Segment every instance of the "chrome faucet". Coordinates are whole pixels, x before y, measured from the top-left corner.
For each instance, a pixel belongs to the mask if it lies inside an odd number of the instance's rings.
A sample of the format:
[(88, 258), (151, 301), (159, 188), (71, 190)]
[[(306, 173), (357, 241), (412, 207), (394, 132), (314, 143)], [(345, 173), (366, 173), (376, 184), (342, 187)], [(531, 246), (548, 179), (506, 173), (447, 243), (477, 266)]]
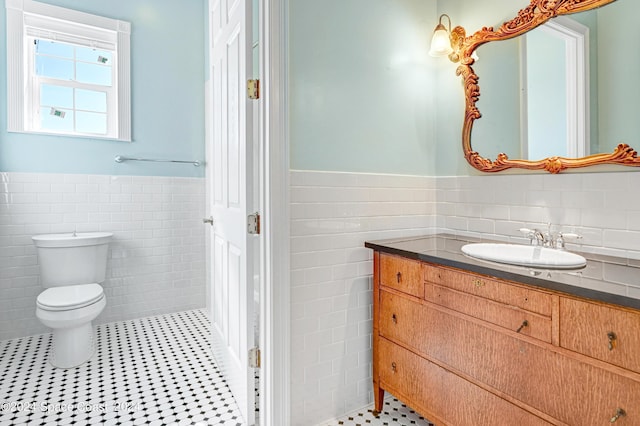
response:
[(551, 224), (548, 224), (548, 231), (544, 233), (538, 229), (521, 228), (520, 230), (530, 241), (531, 245), (552, 248), (559, 250), (565, 250), (565, 238), (581, 239), (583, 236), (573, 233), (564, 233), (560, 232), (554, 233), (551, 232)]
[(547, 245), (548, 241), (547, 236), (537, 229), (534, 229), (531, 233), (531, 235), (530, 240), (532, 245), (545, 246)]
[(530, 239), (530, 244), (536, 246), (547, 246), (549, 242), (548, 234), (543, 234), (539, 229), (535, 229), (521, 228), (520, 232), (524, 233), (526, 237)]

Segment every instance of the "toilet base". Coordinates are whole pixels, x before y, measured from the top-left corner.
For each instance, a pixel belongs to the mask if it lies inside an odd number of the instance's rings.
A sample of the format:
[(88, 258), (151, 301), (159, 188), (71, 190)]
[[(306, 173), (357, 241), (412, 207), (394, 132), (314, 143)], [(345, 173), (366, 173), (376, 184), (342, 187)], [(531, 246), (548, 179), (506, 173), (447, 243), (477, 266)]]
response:
[(92, 323), (88, 322), (72, 328), (58, 328), (52, 330), (52, 348), (49, 357), (49, 361), (55, 368), (71, 368), (76, 367), (84, 363), (90, 359), (94, 353), (96, 348)]

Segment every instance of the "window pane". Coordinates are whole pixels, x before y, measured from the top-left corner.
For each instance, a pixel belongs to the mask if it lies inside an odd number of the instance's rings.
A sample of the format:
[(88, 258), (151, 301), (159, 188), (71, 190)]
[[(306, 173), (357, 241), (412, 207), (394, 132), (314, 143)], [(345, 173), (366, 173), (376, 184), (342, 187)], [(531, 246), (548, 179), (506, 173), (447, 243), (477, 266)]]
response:
[(50, 55), (64, 58), (73, 59), (73, 52), (74, 46), (62, 43), (44, 40), (36, 40), (36, 53)]
[(106, 86), (112, 86), (111, 75), (111, 66), (96, 65), (86, 63), (76, 62), (76, 81), (90, 84), (94, 84)]
[[(80, 47), (76, 47), (76, 60), (81, 61), (92, 63), (101, 63), (109, 66), (112, 62), (112, 53), (107, 51), (103, 51), (90, 48)], [(99, 58), (104, 58), (100, 60)]]
[(107, 114), (82, 112), (78, 111), (76, 114), (76, 132), (86, 133), (105, 134), (107, 133)]
[(73, 68), (74, 62), (66, 60), (43, 56), (36, 56), (36, 74), (39, 76), (54, 78), (65, 80), (73, 80), (74, 73)]
[(40, 87), (40, 100), (41, 106), (44, 106), (60, 108), (73, 108), (73, 89), (71, 88), (46, 84), (42, 84)]
[(107, 112), (107, 96), (105, 92), (91, 91), (90, 90), (76, 89), (75, 96), (76, 103), (75, 104), (77, 110), (83, 110), (99, 112)]
[(55, 115), (51, 113), (51, 108), (40, 107), (41, 130), (67, 131), (72, 132), (73, 130), (73, 111), (61, 109), (60, 111), (64, 112), (64, 118), (60, 115)]

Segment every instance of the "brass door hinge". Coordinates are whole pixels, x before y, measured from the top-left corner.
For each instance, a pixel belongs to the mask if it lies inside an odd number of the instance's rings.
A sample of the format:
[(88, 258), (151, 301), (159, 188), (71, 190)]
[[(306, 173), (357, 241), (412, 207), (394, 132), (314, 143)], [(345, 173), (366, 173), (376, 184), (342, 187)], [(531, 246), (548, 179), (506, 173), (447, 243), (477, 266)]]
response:
[(249, 350), (249, 367), (252, 368), (260, 368), (261, 364), (261, 355), (260, 350), (258, 347), (254, 347)]
[(257, 235), (260, 234), (260, 215), (257, 211), (256, 213), (248, 215), (247, 220), (247, 230), (249, 234)]
[(247, 95), (249, 99), (256, 100), (260, 98), (260, 80), (256, 79), (249, 79), (251, 80), (247, 80)]

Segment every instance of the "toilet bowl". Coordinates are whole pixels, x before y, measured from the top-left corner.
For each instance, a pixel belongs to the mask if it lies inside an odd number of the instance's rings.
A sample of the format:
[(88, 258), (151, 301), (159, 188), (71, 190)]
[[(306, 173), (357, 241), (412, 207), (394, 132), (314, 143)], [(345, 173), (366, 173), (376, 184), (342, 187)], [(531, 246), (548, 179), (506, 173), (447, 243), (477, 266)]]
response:
[(92, 321), (102, 312), (106, 305), (106, 299), (103, 289), (99, 283), (105, 280), (108, 241), (111, 239), (112, 233), (75, 233), (37, 236), (33, 237), (38, 253), (42, 285), (46, 288), (36, 299), (36, 317), (46, 326), (52, 329), (52, 346), (49, 356), (49, 362), (56, 368), (70, 368), (78, 366), (89, 360), (95, 351), (95, 341)]
[(106, 305), (106, 300), (102, 287), (96, 283), (51, 288), (47, 289), (38, 296), (36, 304), (36, 316), (44, 325), (52, 329), (53, 337), (53, 344), (50, 355), (51, 364), (60, 368), (69, 368), (77, 366), (90, 359), (95, 351), (95, 341), (93, 333), (92, 321), (100, 314)]

